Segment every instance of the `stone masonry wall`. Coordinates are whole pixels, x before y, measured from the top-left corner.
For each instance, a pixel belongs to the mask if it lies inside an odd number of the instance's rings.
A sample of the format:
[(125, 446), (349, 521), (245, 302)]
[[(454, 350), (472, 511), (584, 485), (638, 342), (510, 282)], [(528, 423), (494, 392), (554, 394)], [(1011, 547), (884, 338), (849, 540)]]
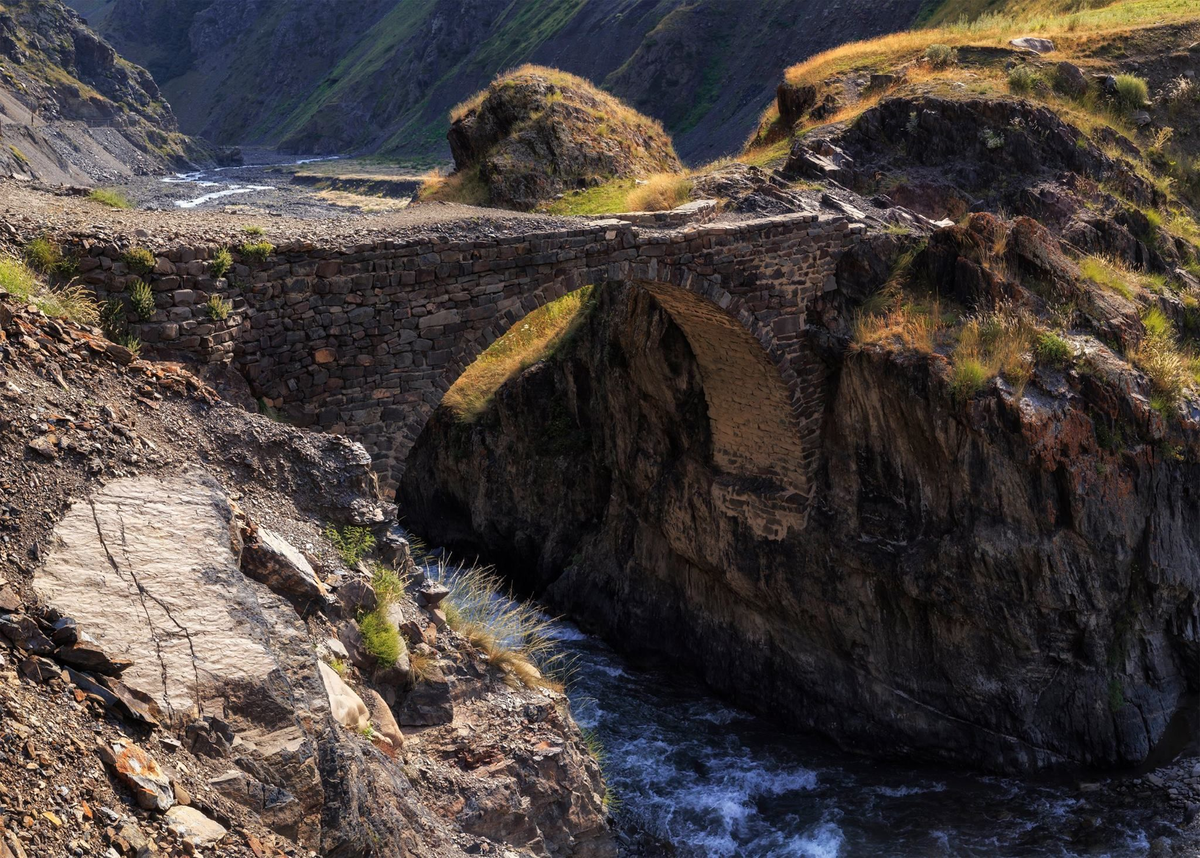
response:
[[(279, 246), (263, 262), (240, 258), (223, 279), (210, 275), (217, 246), (154, 247), (154, 268), (138, 274), (130, 270), (125, 251), (135, 242), (83, 243), (81, 274), (102, 300), (125, 297), (139, 278), (153, 289), (156, 310), (148, 320), (128, 316), (131, 331), (147, 346), (164, 354), (181, 354), (209, 363), (232, 363), (262, 399), (297, 422), (348, 435), (363, 443), (373, 455), (382, 483), (394, 486), (403, 470), (406, 454), (444, 393), (481, 351), (536, 307), (583, 286), (611, 281), (639, 282), (695, 295), (736, 323), (762, 346), (793, 404), (789, 422), (802, 439), (798, 450), (787, 450), (787, 458), (810, 456), (802, 440), (819, 426), (819, 379), (800, 345), (809, 298), (833, 285), (835, 259), (865, 228), (846, 220), (802, 214), (730, 224), (702, 224), (669, 231), (644, 229), (616, 220), (591, 222), (577, 229), (476, 240), (452, 240), (429, 235), (404, 236), (351, 247), (318, 247), (302, 241)], [(744, 457), (734, 451), (741, 428), (730, 426), (725, 457), (760, 464), (773, 458), (768, 439), (743, 437)], [(205, 302), (219, 294), (233, 305), (227, 319), (213, 318)], [(807, 498), (812, 483), (790, 475), (783, 481)]]

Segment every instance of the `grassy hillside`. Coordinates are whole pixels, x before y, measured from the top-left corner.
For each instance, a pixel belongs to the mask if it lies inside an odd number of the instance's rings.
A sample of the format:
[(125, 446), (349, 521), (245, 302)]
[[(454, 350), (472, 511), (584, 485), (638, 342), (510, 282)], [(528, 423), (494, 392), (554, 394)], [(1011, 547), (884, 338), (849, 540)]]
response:
[(314, 0), (70, 0), (79, 10), (96, 15), (103, 31), (121, 51), (152, 70), (186, 130), (222, 143), (278, 145), (300, 153), (374, 153), (412, 159), (445, 159), (446, 111), (502, 72), (528, 62), (560, 68), (591, 80), (668, 126), (685, 158), (694, 163), (736, 150), (771, 97), (781, 69), (807, 55), (845, 41), (911, 25), (924, 0), (846, 0), (834, 6), (821, 0), (492, 0), (476, 0), (465, 15), (460, 0), (358, 0), (354, 4)]

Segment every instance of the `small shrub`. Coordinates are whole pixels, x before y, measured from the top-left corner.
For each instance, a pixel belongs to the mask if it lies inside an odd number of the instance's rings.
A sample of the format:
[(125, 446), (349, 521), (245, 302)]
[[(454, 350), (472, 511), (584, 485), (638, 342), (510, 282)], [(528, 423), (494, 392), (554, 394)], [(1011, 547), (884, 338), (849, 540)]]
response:
[(119, 344), (123, 346), (129, 350), (135, 358), (140, 356), (142, 348), (142, 344), (139, 338), (130, 334), (126, 334), (119, 339)]
[(220, 279), (230, 270), (233, 264), (232, 256), (227, 248), (222, 248), (218, 250), (210, 264), (210, 272), (215, 279)]
[(1116, 76), (1116, 89), (1114, 97), (1118, 105), (1127, 110), (1139, 110), (1146, 106), (1149, 100), (1149, 89), (1145, 80), (1134, 75), (1126, 74)]
[(931, 44), (926, 49), (924, 56), (927, 61), (935, 68), (940, 69), (949, 67), (956, 64), (958, 59), (958, 53), (957, 49), (944, 44)]
[(239, 252), (245, 259), (256, 262), (263, 262), (267, 260), (275, 250), (274, 245), (267, 241), (262, 241), (258, 242), (247, 242), (242, 244), (239, 249)]
[(324, 534), (339, 554), (344, 563), (348, 566), (354, 566), (375, 547), (375, 538), (367, 527), (346, 526), (340, 529), (332, 525), (325, 528)]
[(120, 342), (120, 338), (128, 333), (127, 316), (127, 310), (123, 301), (118, 298), (110, 298), (105, 303), (100, 312), (100, 321), (101, 327), (106, 337), (113, 342)]
[(92, 190), (89, 194), (89, 198), (94, 201), (112, 208), (125, 210), (132, 208), (132, 204), (126, 196), (119, 191), (108, 189), (97, 188)]
[(205, 305), (205, 310), (209, 318), (215, 321), (218, 321), (227, 319), (233, 307), (232, 303), (218, 295), (215, 294), (210, 296)]
[(152, 271), (156, 263), (156, 258), (150, 250), (142, 247), (132, 247), (122, 254), (121, 259), (134, 274), (145, 275)]
[(1042, 332), (1034, 343), (1034, 353), (1039, 362), (1049, 366), (1060, 367), (1065, 366), (1071, 361), (1073, 354), (1070, 344), (1060, 336), (1052, 332)]
[(1200, 86), (1185, 76), (1180, 76), (1169, 83), (1164, 92), (1164, 96), (1170, 110), (1174, 113), (1190, 105), (1200, 102)]
[(156, 309), (154, 296), (150, 286), (145, 281), (138, 279), (133, 282), (128, 291), (131, 305), (138, 318), (142, 321), (148, 321), (154, 314)]
[(254, 225), (250, 225), (243, 227), (243, 233), (250, 236), (261, 236), (265, 235), (265, 230), (262, 226)]
[(388, 619), (385, 606), (366, 614), (359, 619), (359, 629), (363, 639), (364, 648), (382, 665), (389, 667), (395, 665), (404, 649), (397, 626)]
[(1028, 94), (1043, 87), (1044, 81), (1040, 74), (1033, 68), (1027, 65), (1018, 65), (1011, 70), (1008, 77), (1008, 84), (1010, 91), (1020, 94)]
[(981, 141), (989, 151), (994, 151), (1003, 148), (1005, 141), (1003, 133), (997, 132), (991, 129), (986, 128), (981, 130), (979, 136)]
[(328, 664), (331, 669), (340, 676), (344, 676), (347, 671), (348, 667), (344, 660), (335, 657), (329, 660)]
[(663, 173), (651, 176), (642, 184), (636, 186), (626, 199), (627, 211), (667, 211), (687, 202), (693, 187), (692, 181), (682, 174)]

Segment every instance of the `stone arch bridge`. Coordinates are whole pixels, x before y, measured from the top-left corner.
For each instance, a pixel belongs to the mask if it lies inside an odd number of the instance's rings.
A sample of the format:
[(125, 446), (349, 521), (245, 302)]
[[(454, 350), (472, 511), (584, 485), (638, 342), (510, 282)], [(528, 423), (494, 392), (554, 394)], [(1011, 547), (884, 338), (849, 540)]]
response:
[[(573, 229), (465, 240), (428, 235), (400, 236), (354, 246), (322, 247), (299, 241), (280, 246), (265, 261), (240, 260), (226, 278), (212, 279), (207, 261), (219, 247), (209, 244), (157, 248), (154, 271), (143, 276), (155, 293), (156, 313), (132, 328), (145, 345), (215, 364), (229, 363), (247, 379), (253, 391), (300, 423), (347, 435), (367, 446), (384, 486), (398, 483), (408, 453), (444, 393), (483, 350), (534, 309), (580, 287), (613, 281), (636, 282), (652, 292), (686, 334), (703, 372), (711, 423), (714, 460), (724, 477), (713, 498), (734, 513), (752, 514), (756, 505), (775, 512), (748, 516), (765, 535), (783, 532), (796, 521), (779, 521), (779, 508), (806, 518), (821, 415), (819, 370), (803, 345), (806, 310), (813, 296), (833, 288), (836, 259), (865, 229), (842, 218), (796, 214), (773, 218), (666, 229), (637, 227), (620, 220), (592, 221)], [(134, 280), (115, 244), (87, 248), (84, 278), (104, 298), (125, 291)], [(221, 294), (234, 305), (227, 319), (212, 319), (203, 304), (211, 294)]]

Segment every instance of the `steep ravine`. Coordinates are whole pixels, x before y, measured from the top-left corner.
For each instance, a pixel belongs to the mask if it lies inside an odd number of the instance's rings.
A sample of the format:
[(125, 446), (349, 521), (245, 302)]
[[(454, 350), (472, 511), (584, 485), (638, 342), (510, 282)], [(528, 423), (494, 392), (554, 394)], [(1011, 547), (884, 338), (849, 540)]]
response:
[(937, 375), (937, 356), (899, 358), (872, 350), (848, 354), (834, 337), (823, 337), (829, 372), (817, 494), (808, 527), (778, 542), (757, 538), (746, 524), (717, 510), (710, 499), (714, 475), (702, 377), (684, 335), (648, 294), (609, 283), (591, 317), (565, 349), (501, 389), (488, 413), (471, 426), (439, 411), (413, 452), (400, 492), (401, 516), (417, 533), (493, 557), (521, 585), (634, 656), (653, 656), (700, 672), (709, 685), (743, 706), (832, 737), (845, 747), (877, 755), (950, 760), (1002, 771), (1126, 767), (1161, 758), (1174, 750), (1198, 689), (1195, 579), (1197, 572), (1195, 465), (1164, 457), (1148, 443), (1109, 457), (1096, 449), (1078, 379), (1040, 377), (1039, 384), (1061, 395), (1028, 394), (1018, 406), (998, 395), (955, 406)]

